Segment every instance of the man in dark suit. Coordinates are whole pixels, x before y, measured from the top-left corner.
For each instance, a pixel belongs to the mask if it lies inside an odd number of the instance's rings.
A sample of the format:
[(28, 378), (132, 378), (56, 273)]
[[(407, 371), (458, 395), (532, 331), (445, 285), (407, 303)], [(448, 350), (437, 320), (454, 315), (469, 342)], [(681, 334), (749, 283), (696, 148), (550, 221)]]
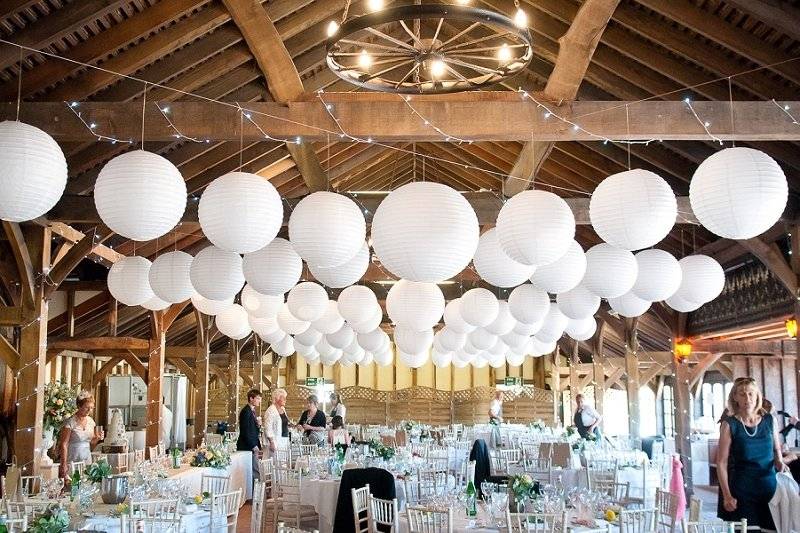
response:
[(248, 403), (240, 411), (238, 420), (239, 434), (237, 441), (237, 449), (241, 451), (252, 451), (253, 455), (253, 461), (252, 465), (253, 473), (253, 480), (258, 479), (259, 472), (258, 465), (260, 449), (260, 428), (261, 424), (260, 417), (257, 416), (256, 410), (261, 404), (262, 395), (260, 391), (256, 389), (252, 389), (247, 393)]

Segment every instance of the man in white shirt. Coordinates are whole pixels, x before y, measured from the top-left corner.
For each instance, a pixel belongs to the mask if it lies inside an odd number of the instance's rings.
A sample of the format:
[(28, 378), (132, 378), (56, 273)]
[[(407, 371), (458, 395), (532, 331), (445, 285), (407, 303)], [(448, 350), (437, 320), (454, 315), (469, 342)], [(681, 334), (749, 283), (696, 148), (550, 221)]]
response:
[(502, 403), (503, 393), (499, 390), (495, 391), (494, 399), (490, 402), (489, 415), (490, 422), (494, 422), (498, 424), (502, 423), (503, 419), (502, 414)]
[(597, 440), (601, 440), (601, 435), (599, 425), (602, 420), (602, 416), (592, 407), (584, 403), (584, 398), (582, 394), (578, 394), (575, 398), (576, 404), (576, 410), (573, 421), (581, 437), (586, 439), (591, 433)]

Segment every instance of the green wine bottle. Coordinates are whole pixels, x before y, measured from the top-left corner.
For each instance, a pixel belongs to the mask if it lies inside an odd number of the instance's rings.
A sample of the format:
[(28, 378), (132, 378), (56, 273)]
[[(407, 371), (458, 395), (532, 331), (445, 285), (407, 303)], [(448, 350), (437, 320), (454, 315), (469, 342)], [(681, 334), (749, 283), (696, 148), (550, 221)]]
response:
[(470, 461), (468, 465), (467, 472), (468, 478), (466, 490), (466, 513), (468, 517), (473, 517), (477, 516), (477, 491), (474, 483), (475, 465), (475, 461)]

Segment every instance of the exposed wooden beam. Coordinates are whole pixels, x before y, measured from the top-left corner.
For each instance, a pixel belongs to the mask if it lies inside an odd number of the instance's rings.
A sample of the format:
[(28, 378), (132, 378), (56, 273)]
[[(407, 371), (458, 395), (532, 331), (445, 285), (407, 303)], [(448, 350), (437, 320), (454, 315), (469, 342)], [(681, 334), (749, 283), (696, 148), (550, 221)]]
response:
[(786, 261), (776, 243), (767, 243), (759, 237), (755, 237), (750, 239), (737, 241), (761, 261), (777, 278), (792, 295), (798, 295), (798, 276), (794, 273), (790, 264)]
[(692, 341), (692, 349), (693, 353), (707, 353), (758, 355), (774, 355), (778, 356), (782, 355), (796, 356), (796, 344), (794, 340), (781, 341), (749, 340), (744, 341), (728, 340), (699, 340), (697, 341)]
[(87, 390), (93, 390), (118, 364), (124, 360), (121, 356), (115, 356), (107, 361), (99, 368), (97, 372), (91, 375), (84, 381), (83, 388)]
[(105, 227), (105, 237), (99, 236), (97, 231), (90, 232), (84, 235), (80, 240), (73, 244), (69, 250), (53, 265), (48, 275), (48, 282), (45, 292), (45, 297), (48, 298), (55, 292), (66, 278), (78, 265), (82, 260), (91, 254), (96, 246), (112, 235)]
[(60, 351), (67, 350), (84, 351), (88, 352), (102, 350), (148, 350), (149, 346), (149, 340), (131, 337), (87, 337), (85, 338), (55, 339), (48, 341), (47, 351)]
[(757, 1), (747, 0), (726, 0), (725, 3), (730, 5), (743, 12), (753, 16), (776, 30), (785, 34), (796, 41), (800, 41), (800, 9), (794, 7), (788, 2), (784, 0), (761, 0)]
[(167, 362), (171, 363), (182, 373), (186, 375), (190, 383), (196, 387), (198, 385), (196, 380), (196, 376), (194, 371), (192, 368), (184, 359), (178, 358), (167, 357)]
[(148, 382), (148, 369), (141, 360), (136, 354), (129, 350), (128, 351), (120, 353), (120, 355), (123, 359), (126, 362), (130, 365), (132, 370), (146, 383)]
[(696, 365), (689, 370), (689, 388), (694, 387), (702, 378), (706, 371), (714, 365), (724, 354), (719, 352), (712, 352), (707, 355)]
[(4, 335), (0, 335), (0, 357), (7, 366), (14, 370), (20, 367), (19, 366), (20, 354), (8, 340)]

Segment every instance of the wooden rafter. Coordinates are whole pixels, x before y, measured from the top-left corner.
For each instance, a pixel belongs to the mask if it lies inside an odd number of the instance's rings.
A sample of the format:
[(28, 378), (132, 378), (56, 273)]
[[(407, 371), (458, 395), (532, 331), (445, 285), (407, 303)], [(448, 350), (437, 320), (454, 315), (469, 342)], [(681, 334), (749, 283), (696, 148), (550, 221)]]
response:
[(19, 366), (20, 354), (8, 340), (4, 335), (0, 335), (0, 357), (6, 365), (12, 369), (17, 369)]
[(792, 269), (791, 265), (786, 261), (776, 243), (767, 243), (759, 237), (755, 237), (750, 239), (738, 241), (741, 245), (759, 259), (776, 277), (792, 295), (798, 295), (798, 276)]

